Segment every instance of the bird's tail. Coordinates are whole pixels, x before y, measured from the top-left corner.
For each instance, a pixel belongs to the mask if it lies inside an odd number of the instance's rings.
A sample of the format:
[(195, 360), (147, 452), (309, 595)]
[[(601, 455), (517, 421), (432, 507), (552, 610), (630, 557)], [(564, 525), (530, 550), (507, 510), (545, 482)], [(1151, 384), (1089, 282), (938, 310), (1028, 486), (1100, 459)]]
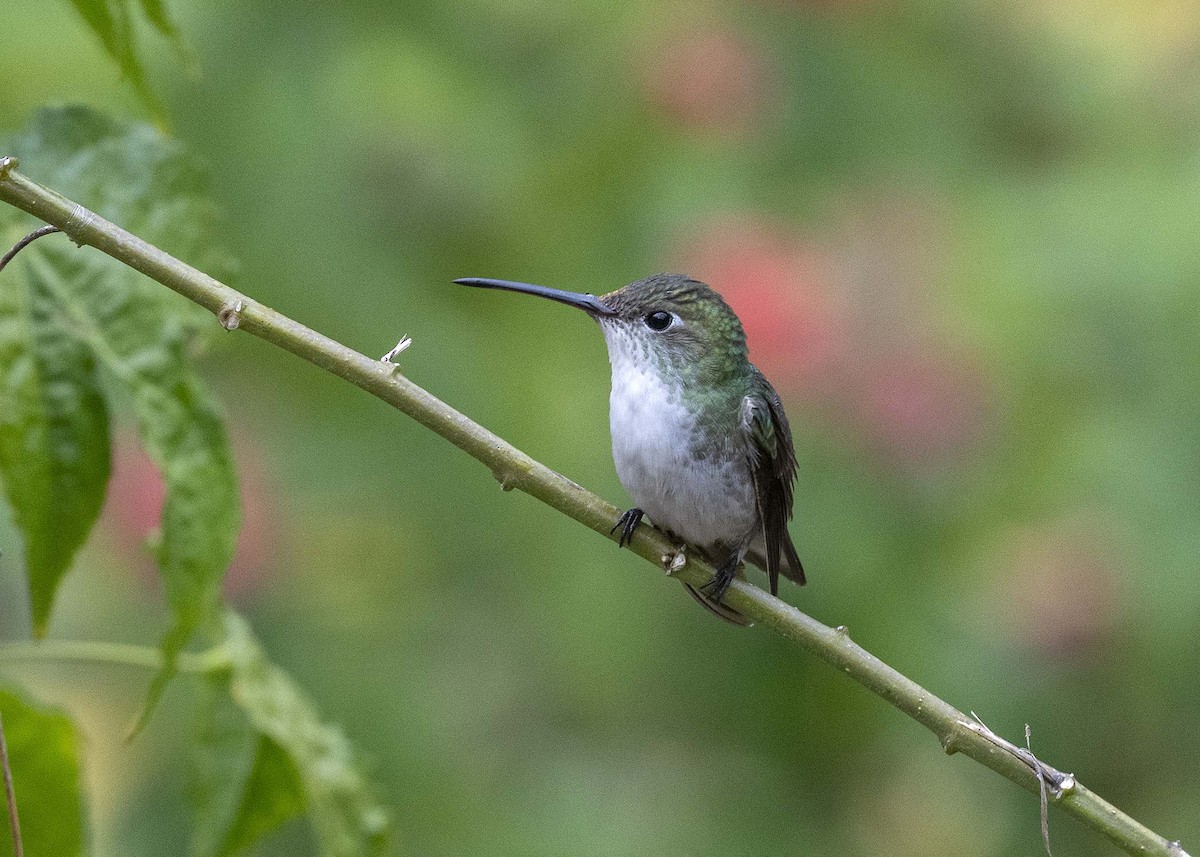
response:
[(806, 581), (805, 573), (800, 559), (790, 536), (786, 534), (782, 542), (782, 547), (786, 561), (786, 565), (782, 570), (785, 576), (800, 585), (804, 585)]
[[(800, 559), (790, 536), (785, 533), (780, 545), (783, 562), (777, 570), (799, 585), (804, 585), (806, 581), (805, 573)], [(747, 560), (761, 569), (769, 572), (769, 566), (765, 555), (756, 548), (752, 548), (746, 555)]]

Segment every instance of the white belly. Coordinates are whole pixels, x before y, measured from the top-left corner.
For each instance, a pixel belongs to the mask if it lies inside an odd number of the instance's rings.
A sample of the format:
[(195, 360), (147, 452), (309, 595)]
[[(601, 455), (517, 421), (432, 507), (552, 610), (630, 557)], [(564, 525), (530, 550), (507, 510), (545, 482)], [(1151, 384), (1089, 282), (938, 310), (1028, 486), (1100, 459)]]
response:
[(624, 361), (614, 365), (612, 392), (610, 398), (610, 421), (614, 461), (619, 479), (636, 504), (659, 528), (671, 531), (692, 545), (738, 544), (757, 528), (757, 516), (749, 465), (733, 438), (728, 438), (701, 461), (691, 449), (696, 430), (695, 421), (683, 406), (680, 391), (665, 384), (657, 375)]

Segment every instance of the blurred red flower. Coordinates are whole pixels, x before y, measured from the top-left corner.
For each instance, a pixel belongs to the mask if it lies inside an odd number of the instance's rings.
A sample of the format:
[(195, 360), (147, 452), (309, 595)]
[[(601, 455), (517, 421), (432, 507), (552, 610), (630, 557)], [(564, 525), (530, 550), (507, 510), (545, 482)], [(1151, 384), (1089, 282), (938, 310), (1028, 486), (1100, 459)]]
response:
[(823, 253), (784, 228), (761, 220), (727, 216), (700, 227), (682, 243), (680, 270), (714, 286), (739, 316), (746, 331), (752, 360), (783, 393), (818, 389), (828, 386), (833, 370), (845, 347), (845, 331), (830, 285), (830, 262)]
[(968, 448), (981, 438), (985, 416), (982, 375), (964, 357), (948, 348), (928, 345), (921, 349), (911, 347), (896, 354), (879, 354), (860, 365), (860, 374), (849, 391), (870, 434), (892, 461), (900, 463), (921, 463), (949, 457)]
[(965, 347), (950, 344), (937, 328), (935, 306), (927, 289), (942, 241), (938, 218), (918, 199), (899, 197), (867, 197), (851, 208), (839, 230), (818, 241), (785, 224), (750, 214), (723, 215), (693, 228), (679, 244), (677, 268), (714, 286), (741, 317), (753, 359), (783, 395), (802, 395), (897, 466), (930, 466), (957, 456), (979, 444), (988, 426), (989, 385), (984, 368)]
[[(157, 575), (152, 557), (145, 548), (146, 541), (159, 526), (165, 487), (159, 471), (134, 436), (122, 434), (114, 442), (112, 475), (101, 525), (142, 581), (150, 585), (157, 584)], [(252, 596), (263, 588), (274, 570), (273, 559), (277, 554), (277, 533), (275, 524), (278, 508), (277, 491), (267, 476), (268, 469), (261, 451), (246, 439), (234, 438), (234, 455), (237, 465), (243, 518), (235, 556), (224, 579), (223, 592), (235, 601)]]
[(686, 128), (721, 135), (737, 136), (760, 125), (773, 85), (764, 52), (726, 24), (692, 25), (659, 35), (653, 49), (642, 48), (643, 55), (650, 58), (644, 64), (644, 84), (649, 100), (665, 114)]

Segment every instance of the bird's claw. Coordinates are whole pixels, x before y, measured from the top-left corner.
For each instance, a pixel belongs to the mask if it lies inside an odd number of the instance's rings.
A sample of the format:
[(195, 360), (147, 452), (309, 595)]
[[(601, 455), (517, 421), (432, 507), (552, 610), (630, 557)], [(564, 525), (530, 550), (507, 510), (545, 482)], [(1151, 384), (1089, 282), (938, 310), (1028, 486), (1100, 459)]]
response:
[(644, 511), (635, 507), (624, 512), (610, 530), (610, 535), (620, 529), (620, 535), (618, 541), (619, 547), (624, 547), (630, 543), (638, 525), (644, 516)]
[(709, 582), (699, 587), (704, 594), (719, 605), (724, 595), (728, 590), (737, 573), (737, 562), (731, 562), (720, 567)]

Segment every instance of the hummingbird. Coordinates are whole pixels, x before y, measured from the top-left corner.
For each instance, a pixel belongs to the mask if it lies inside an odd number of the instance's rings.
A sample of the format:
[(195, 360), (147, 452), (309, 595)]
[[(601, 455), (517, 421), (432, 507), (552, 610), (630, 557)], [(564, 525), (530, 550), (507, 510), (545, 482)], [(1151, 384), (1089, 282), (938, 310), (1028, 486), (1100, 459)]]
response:
[(806, 575), (786, 525), (792, 514), (796, 459), (790, 427), (778, 393), (750, 360), (742, 323), (716, 290), (686, 275), (661, 272), (599, 297), (521, 282), (476, 278), (457, 279), (457, 284), (531, 294), (581, 309), (597, 321), (605, 338), (611, 368), (610, 427), (613, 458), (618, 478), (636, 505), (622, 514), (613, 529), (622, 548), (630, 541), (643, 516), (683, 548), (693, 548), (717, 568), (714, 578), (699, 588), (683, 583), (691, 595), (714, 614), (737, 625), (750, 624), (743, 615), (720, 602), (746, 559), (767, 572), (772, 596), (777, 594), (780, 573), (803, 586)]

